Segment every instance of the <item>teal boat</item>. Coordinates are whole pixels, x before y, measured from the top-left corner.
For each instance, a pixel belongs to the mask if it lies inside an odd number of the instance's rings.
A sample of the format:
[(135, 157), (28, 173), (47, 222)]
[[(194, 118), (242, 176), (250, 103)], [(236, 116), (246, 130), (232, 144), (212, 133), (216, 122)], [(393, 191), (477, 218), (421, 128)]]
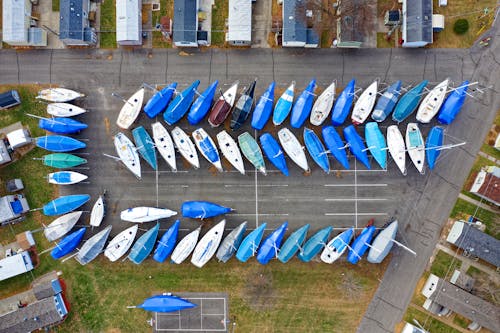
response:
[(159, 231), (159, 223), (157, 223), (155, 227), (152, 228), (145, 233), (139, 238), (137, 240), (133, 246), (128, 256), (131, 261), (136, 264), (141, 264), (149, 255), (152, 251), (156, 241)]
[(52, 167), (62, 169), (75, 167), (83, 164), (87, 163), (87, 160), (77, 156), (71, 154), (65, 153), (52, 153), (54, 154), (49, 154), (42, 157), (43, 164)]
[(387, 163), (387, 143), (385, 138), (379, 128), (378, 123), (374, 122), (368, 122), (365, 127), (365, 137), (366, 143), (370, 152), (376, 161), (382, 169), (386, 169)]
[(424, 93), (422, 93), (429, 81), (425, 80), (418, 85), (413, 88), (401, 97), (395, 108), (394, 112), (391, 118), (398, 123), (402, 122), (405, 119), (413, 112), (414, 112), (418, 105)]
[(285, 242), (281, 247), (278, 255), (278, 259), (283, 263), (287, 263), (299, 250), (305, 240), (308, 231), (310, 227), (310, 224), (306, 224), (291, 234)]
[(267, 225), (268, 224), (264, 223), (247, 235), (243, 240), (237, 251), (236, 256), (237, 259), (242, 262), (246, 262), (249, 258), (257, 253), (258, 249), (264, 233), (264, 232)]
[(246, 132), (238, 136), (238, 142), (241, 150), (243, 154), (254, 166), (258, 170), (265, 175), (267, 175), (265, 164), (262, 152), (259, 146), (254, 138), (252, 137), (250, 133)]
[(308, 262), (322, 250), (326, 243), (333, 228), (330, 226), (319, 231), (315, 234), (309, 239), (308, 239), (299, 253), (298, 256), (299, 259), (304, 262)]
[(132, 133), (137, 149), (139, 153), (148, 164), (155, 170), (157, 169), (157, 160), (155, 147), (152, 139), (143, 126), (141, 126), (134, 129)]

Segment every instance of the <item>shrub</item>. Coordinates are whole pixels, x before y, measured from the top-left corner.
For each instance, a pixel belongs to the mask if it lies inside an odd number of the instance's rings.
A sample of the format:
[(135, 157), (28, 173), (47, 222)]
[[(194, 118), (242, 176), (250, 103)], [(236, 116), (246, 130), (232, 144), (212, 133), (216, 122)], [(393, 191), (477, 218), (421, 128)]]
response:
[(457, 19), (459, 20), (455, 21), (453, 29), (456, 34), (461, 35), (465, 34), (468, 31), (469, 27), (469, 22), (465, 19)]

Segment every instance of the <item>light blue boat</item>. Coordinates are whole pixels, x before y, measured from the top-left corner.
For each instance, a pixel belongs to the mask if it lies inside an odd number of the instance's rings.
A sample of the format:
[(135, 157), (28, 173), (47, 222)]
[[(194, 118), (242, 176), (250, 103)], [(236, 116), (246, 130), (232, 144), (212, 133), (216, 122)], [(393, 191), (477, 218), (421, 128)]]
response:
[(303, 134), (305, 145), (309, 153), (313, 159), (324, 172), (328, 174), (330, 170), (329, 158), (326, 150), (323, 144), (319, 138), (314, 131), (308, 128), (304, 128), (304, 134)]
[(434, 126), (430, 131), (427, 138), (426, 143), (426, 155), (428, 164), (430, 169), (433, 170), (436, 162), (440, 154), (441, 150), (436, 149), (443, 146), (443, 139), (444, 129), (438, 126)]
[(306, 224), (291, 234), (285, 242), (281, 247), (278, 255), (278, 259), (283, 263), (287, 263), (300, 249), (305, 240), (308, 231), (310, 227), (310, 224)]
[(270, 133), (265, 133), (261, 135), (259, 140), (262, 148), (265, 154), (272, 164), (286, 176), (289, 176), (289, 172), (283, 150), (279, 144)]
[(144, 111), (148, 117), (152, 119), (165, 110), (168, 104), (171, 100), (173, 96), (177, 86), (177, 82), (173, 82), (161, 90), (156, 92), (148, 101), (144, 107)]
[(68, 213), (80, 207), (86, 203), (90, 198), (90, 196), (86, 194), (80, 194), (76, 195), (72, 195), (62, 196), (51, 201), (43, 206), (43, 211), (44, 215), (51, 216), (56, 215), (60, 215)]
[(72, 134), (77, 133), (84, 129), (85, 129), (89, 126), (87, 124), (77, 121), (71, 118), (55, 117), (57, 118), (43, 118), (39, 120), (39, 128), (53, 133), (60, 134)]
[(333, 126), (327, 126), (322, 129), (322, 135), (326, 146), (330, 152), (336, 159), (345, 169), (349, 169), (350, 167), (346, 151), (346, 146), (339, 135), (336, 130)]
[(55, 248), (51, 251), (51, 255), (54, 259), (58, 259), (68, 254), (74, 250), (82, 240), (84, 235), (86, 231), (86, 227), (83, 227), (63, 238), (60, 242), (56, 244)]
[(180, 225), (180, 220), (176, 220), (172, 226), (165, 232), (158, 242), (157, 246), (154, 252), (153, 259), (158, 262), (163, 263), (172, 252), (174, 250), (177, 240), (179, 227)]
[(333, 228), (330, 226), (319, 231), (310, 238), (306, 242), (297, 256), (300, 260), (304, 262), (308, 262), (320, 252), (325, 245)]
[(134, 244), (128, 256), (131, 261), (136, 264), (141, 264), (149, 255), (151, 253), (156, 242), (156, 239), (158, 235), (159, 229), (160, 224), (158, 222), (156, 225), (145, 233), (139, 238), (137, 240)]
[(379, 128), (378, 123), (374, 122), (370, 122), (365, 125), (365, 136), (366, 144), (370, 152), (376, 161), (382, 169), (386, 169), (387, 165), (387, 143), (385, 138)]
[(214, 217), (220, 215), (225, 214), (233, 210), (227, 207), (222, 206), (211, 202), (203, 201), (187, 201), (182, 204), (181, 209), (183, 217), (196, 218), (202, 219), (207, 218)]
[(460, 111), (465, 101), (467, 94), (467, 90), (470, 82), (466, 80), (457, 88), (450, 93), (447, 97), (440, 109), (437, 119), (440, 123), (448, 125), (452, 123)]
[(378, 100), (373, 112), (371, 116), (374, 121), (380, 122), (384, 121), (392, 112), (401, 94), (400, 92), (402, 83), (402, 81), (397, 81), (386, 89), (386, 90)]
[(307, 118), (309, 118), (313, 104), (314, 98), (314, 92), (316, 85), (316, 80), (312, 79), (304, 91), (300, 95), (293, 106), (291, 113), (291, 119), (290, 123), (293, 128), (300, 128), (304, 123)]
[(353, 103), (354, 96), (355, 82), (355, 78), (349, 82), (345, 88), (336, 100), (334, 106), (332, 110), (332, 122), (334, 126), (339, 126), (343, 124), (349, 113)]
[(423, 96), (423, 93), (422, 93), (428, 82), (427, 80), (424, 80), (401, 97), (395, 108), (394, 112), (392, 116), (393, 121), (399, 123), (405, 120), (410, 114), (414, 112)]
[(357, 264), (362, 257), (368, 249), (376, 230), (375, 226), (371, 225), (364, 228), (359, 236), (355, 238), (348, 253), (347, 260), (352, 264)]
[(284, 222), (283, 224), (271, 233), (268, 237), (264, 239), (258, 251), (256, 259), (259, 263), (264, 265), (268, 263), (272, 259), (278, 257), (279, 249), (281, 245), (283, 238), (288, 226), (288, 222)]
[(267, 175), (265, 164), (261, 149), (255, 140), (249, 132), (245, 132), (238, 136), (238, 142), (242, 153), (252, 164), (258, 170), (265, 175)]
[(353, 125), (349, 125), (349, 126), (344, 128), (343, 133), (344, 131), (344, 136), (349, 146), (351, 153), (369, 169), (371, 168), (369, 160), (366, 151), (367, 149), (362, 139), (357, 132)]
[(275, 126), (281, 125), (286, 118), (287, 118), (291, 111), (292, 105), (293, 105), (294, 95), (295, 81), (292, 81), (291, 85), (287, 89), (281, 96), (278, 100), (275, 106), (273, 116), (273, 122)]
[(235, 254), (239, 247), (243, 239), (247, 226), (247, 222), (245, 221), (227, 235), (221, 243), (217, 251), (216, 256), (219, 261), (226, 262)]
[(273, 110), (274, 100), (274, 96), (275, 82), (273, 81), (264, 93), (260, 98), (255, 108), (252, 116), (252, 120), (251, 124), (254, 129), (261, 130), (265, 126)]
[(218, 86), (218, 81), (216, 80), (195, 100), (190, 109), (187, 117), (188, 121), (191, 125), (195, 125), (199, 123), (207, 114), (209, 112), (212, 105), (217, 86)]
[(137, 150), (143, 159), (155, 170), (157, 169), (157, 158), (154, 143), (152, 139), (143, 126), (140, 126), (131, 131), (134, 139)]
[(42, 137), (36, 138), (35, 142), (37, 146), (46, 150), (53, 152), (68, 152), (76, 150), (85, 148), (86, 144), (85, 143), (70, 137), (58, 135), (48, 135)]
[(268, 224), (264, 223), (247, 235), (243, 240), (236, 253), (236, 257), (240, 262), (245, 262), (252, 256), (256, 253), (258, 249), (264, 233), (264, 232), (267, 225)]
[(196, 80), (187, 88), (174, 98), (174, 100), (169, 104), (167, 109), (163, 115), (165, 122), (169, 125), (173, 125), (176, 123), (184, 116), (192, 102), (197, 88), (200, 82), (199, 80)]
[(396, 235), (398, 228), (398, 221), (396, 220), (387, 225), (374, 239), (372, 243), (369, 251), (367, 257), (367, 261), (371, 263), (381, 263), (390, 252), (394, 244), (394, 239)]

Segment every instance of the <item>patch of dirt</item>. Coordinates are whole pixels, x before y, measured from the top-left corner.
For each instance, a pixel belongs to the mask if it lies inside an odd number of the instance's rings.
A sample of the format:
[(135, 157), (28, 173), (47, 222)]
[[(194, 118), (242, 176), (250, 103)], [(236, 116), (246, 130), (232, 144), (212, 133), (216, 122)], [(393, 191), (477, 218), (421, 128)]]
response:
[(264, 311), (271, 310), (275, 306), (276, 292), (273, 287), (272, 275), (261, 268), (253, 272), (249, 272), (247, 276), (246, 287), (243, 291), (244, 298), (247, 299), (248, 305), (255, 311)]
[(348, 271), (343, 274), (339, 284), (339, 288), (344, 297), (351, 297), (354, 299), (358, 298), (362, 295), (363, 291), (363, 287), (358, 277), (352, 271)]

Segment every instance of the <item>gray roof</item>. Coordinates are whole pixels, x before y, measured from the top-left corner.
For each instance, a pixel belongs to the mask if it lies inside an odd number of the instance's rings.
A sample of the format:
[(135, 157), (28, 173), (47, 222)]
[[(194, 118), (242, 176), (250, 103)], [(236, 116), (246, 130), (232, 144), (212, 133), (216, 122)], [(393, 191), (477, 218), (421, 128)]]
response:
[(436, 289), (429, 298), (429, 299), (449, 309), (454, 312), (463, 316), (494, 332), (500, 332), (500, 308), (495, 305), (484, 300), (440, 278)]
[(10, 204), (10, 199), (11, 201), (12, 196), (5, 196), (0, 198), (0, 222), (8, 221), (15, 218), (19, 216), (19, 215), (14, 213)]
[[(31, 11), (27, 11), (25, 4), (25, 0), (3, 0), (2, 5), (3, 9), (2, 13), (3, 17), (2, 25), (3, 33), (3, 40), (7, 42), (21, 42), (28, 43), (28, 34), (27, 29), (29, 26), (29, 16), (31, 15)], [(31, 8), (31, 5), (28, 7)]]
[(84, 2), (88, 2), (88, 0), (60, 0), (60, 18), (59, 37), (61, 40), (68, 39), (89, 41), (84, 29), (88, 24), (88, 14), (84, 8)]
[(62, 292), (62, 288), (59, 281), (57, 273), (53, 271), (38, 278), (33, 282), (32, 287), (35, 297), (39, 300), (45, 298), (50, 297)]
[(196, 37), (197, 15), (197, 0), (174, 0), (173, 37), (174, 43), (179, 43), (183, 42), (192, 43), (196, 43), (197, 41)]
[(301, 0), (283, 0), (283, 43), (294, 41), (306, 43), (307, 39), (307, 32), (305, 12), (305, 1)]
[(432, 17), (433, 13), (433, 4), (432, 0), (406, 0), (406, 19), (405, 23), (406, 29), (406, 38), (405, 43), (424, 41), (430, 43), (433, 41)]
[(137, 41), (141, 40), (141, 32), (142, 28), (141, 11), (142, 2), (138, 0), (116, 0), (116, 37), (118, 42), (123, 41)]

